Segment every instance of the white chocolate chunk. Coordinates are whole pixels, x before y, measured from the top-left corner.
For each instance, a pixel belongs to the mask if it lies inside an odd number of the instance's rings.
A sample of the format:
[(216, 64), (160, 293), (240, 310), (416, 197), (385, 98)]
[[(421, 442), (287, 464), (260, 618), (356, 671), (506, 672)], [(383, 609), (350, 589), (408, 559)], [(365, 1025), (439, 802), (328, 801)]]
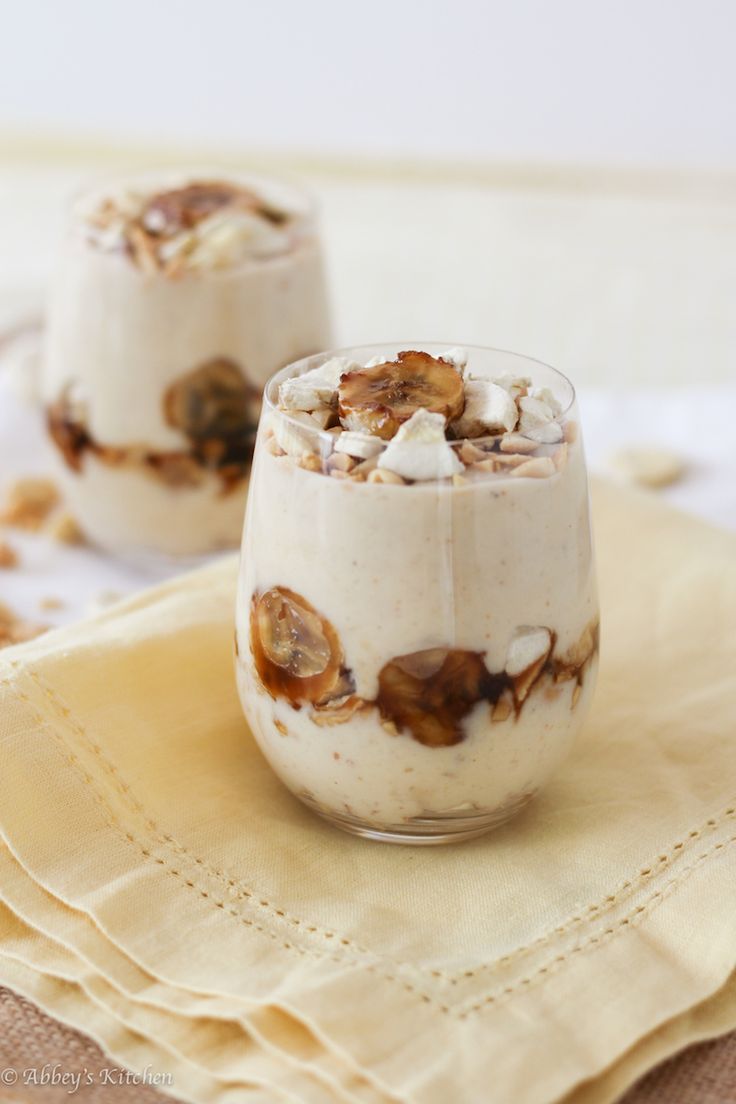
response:
[(553, 420), (554, 416), (553, 409), (540, 399), (528, 395), (522, 396), (519, 400), (519, 408), (521, 412), (521, 417), (522, 423), (528, 426), (540, 425)]
[(335, 443), (335, 451), (353, 457), (365, 460), (377, 455), (383, 450), (383, 444), (381, 439), (366, 433), (347, 431), (340, 434)]
[(332, 403), (342, 375), (349, 371), (358, 369), (359, 365), (347, 358), (337, 357), (330, 359), (323, 364), (302, 374), (283, 381), (279, 386), (278, 401), (280, 407), (285, 410), (306, 411), (311, 412), (322, 406), (329, 407)]
[(356, 362), (347, 357), (333, 357), (325, 361), (321, 366), (311, 371), (327, 382), (331, 384), (334, 390), (337, 390), (342, 376), (348, 372), (361, 370), (361, 366)]
[(311, 411), (320, 406), (329, 406), (335, 390), (329, 377), (322, 374), (321, 369), (317, 368), (302, 375), (290, 378), (282, 382), (279, 387), (278, 398), (278, 405), (285, 410)]
[(519, 408), (521, 413), (519, 427), (525, 435), (542, 443), (555, 443), (561, 440), (563, 436), (563, 431), (559, 423), (555, 422), (555, 413), (551, 406), (540, 398), (529, 395), (519, 398)]
[(564, 433), (562, 426), (556, 421), (549, 422), (524, 428), (524, 431), (528, 438), (539, 443), (551, 444), (555, 444), (563, 439)]
[(488, 381), (469, 379), (465, 385), (465, 407), (462, 415), (453, 425), (453, 430), (458, 437), (477, 437), (489, 433), (514, 430), (518, 417), (516, 404), (508, 392), (497, 384)]
[(531, 387), (529, 391), (530, 396), (539, 400), (549, 407), (555, 417), (559, 416), (562, 412), (562, 407), (555, 395), (548, 387)]
[(292, 457), (300, 458), (319, 452), (320, 439), (319, 432), (322, 428), (319, 421), (309, 413), (297, 411), (285, 416), (275, 415), (272, 420), (272, 426), (274, 438), (281, 449)]
[(513, 678), (520, 675), (541, 660), (546, 660), (552, 645), (550, 630), (544, 627), (533, 627), (525, 626), (519, 628), (509, 644), (505, 667), (506, 673)]
[(520, 377), (507, 373), (492, 381), (509, 393), (513, 399), (517, 399), (521, 395), (525, 395), (531, 386), (531, 379), (528, 377)]
[(418, 481), (448, 478), (464, 471), (464, 466), (445, 438), (445, 419), (443, 415), (420, 408), (400, 428), (378, 460), (378, 468), (389, 470), (407, 479)]

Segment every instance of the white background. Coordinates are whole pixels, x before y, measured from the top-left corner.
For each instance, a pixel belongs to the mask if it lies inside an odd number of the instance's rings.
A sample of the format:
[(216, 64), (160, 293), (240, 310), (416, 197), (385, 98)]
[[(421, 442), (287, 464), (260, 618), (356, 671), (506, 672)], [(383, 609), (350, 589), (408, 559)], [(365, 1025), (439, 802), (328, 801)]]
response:
[(407, 156), (453, 159), (722, 168), (736, 168), (736, 4), (731, 0), (375, 0), (363, 4), (342, 0), (107, 0), (0, 0), (0, 131), (164, 143), (206, 143), (246, 151)]

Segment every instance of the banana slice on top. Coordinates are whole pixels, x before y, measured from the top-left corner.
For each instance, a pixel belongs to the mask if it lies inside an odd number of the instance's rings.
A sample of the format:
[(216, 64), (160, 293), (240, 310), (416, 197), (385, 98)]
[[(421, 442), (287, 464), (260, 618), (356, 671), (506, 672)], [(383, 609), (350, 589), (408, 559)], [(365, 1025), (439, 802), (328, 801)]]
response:
[(461, 416), (464, 406), (464, 389), (462, 376), (453, 364), (420, 351), (401, 351), (395, 360), (371, 367), (349, 372), (342, 377), (338, 388), (339, 414), (344, 427), (352, 431), (373, 434), (385, 440), (391, 439), (402, 425), (419, 409), (443, 415), (450, 422)]

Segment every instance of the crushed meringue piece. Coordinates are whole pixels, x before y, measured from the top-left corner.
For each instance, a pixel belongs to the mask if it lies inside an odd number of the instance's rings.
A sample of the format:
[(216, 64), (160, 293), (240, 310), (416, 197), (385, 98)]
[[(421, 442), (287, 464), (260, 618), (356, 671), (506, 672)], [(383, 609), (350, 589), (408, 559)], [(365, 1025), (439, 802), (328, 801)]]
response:
[(484, 380), (469, 379), (465, 385), (465, 407), (462, 415), (453, 425), (453, 430), (458, 437), (477, 437), (489, 433), (513, 430), (517, 424), (518, 414), (516, 404), (508, 392), (498, 384)]
[(445, 417), (420, 407), (399, 429), (378, 460), (378, 468), (390, 470), (406, 479), (417, 481), (448, 478), (463, 471), (464, 466), (445, 437)]
[(381, 440), (369, 434), (351, 431), (344, 431), (336, 438), (335, 451), (363, 460), (367, 460), (381, 452), (383, 447)]

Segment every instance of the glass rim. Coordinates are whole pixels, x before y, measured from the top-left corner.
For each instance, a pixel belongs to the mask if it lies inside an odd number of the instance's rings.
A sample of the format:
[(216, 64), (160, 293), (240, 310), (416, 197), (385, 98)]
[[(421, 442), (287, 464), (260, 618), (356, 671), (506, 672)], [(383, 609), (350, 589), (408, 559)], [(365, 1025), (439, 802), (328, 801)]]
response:
[[(475, 352), (512, 357), (526, 364), (539, 366), (559, 379), (568, 392), (568, 400), (551, 420), (561, 424), (575, 404), (577, 397), (574, 384), (562, 371), (537, 358), (498, 347), (434, 341), (416, 343), (384, 341), (376, 343), (358, 344), (322, 351), (303, 357), (284, 366), (269, 378), (263, 388), (263, 408), (283, 418), (308, 436), (334, 443), (334, 435), (330, 430), (308, 425), (293, 416), (294, 412), (282, 410), (274, 401), (274, 394), (281, 383), (302, 373), (295, 371), (304, 365), (306, 371), (312, 361), (322, 357), (322, 363), (336, 357), (346, 357), (358, 350), (373, 356), (390, 349), (425, 351), (437, 356), (454, 348), (461, 348), (469, 354)], [(496, 440), (500, 434), (489, 434), (470, 439), (474, 444)], [(452, 447), (460, 447), (466, 438), (446, 441)], [(382, 441), (384, 448), (391, 442)]]

